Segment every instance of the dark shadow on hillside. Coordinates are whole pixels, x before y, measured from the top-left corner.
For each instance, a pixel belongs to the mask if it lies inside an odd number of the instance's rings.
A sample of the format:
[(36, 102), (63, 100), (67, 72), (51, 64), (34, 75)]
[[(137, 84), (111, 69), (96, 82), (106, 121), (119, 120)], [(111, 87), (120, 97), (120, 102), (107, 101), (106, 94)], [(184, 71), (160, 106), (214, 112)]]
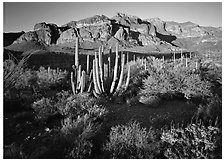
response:
[[(61, 52), (49, 52), (45, 51), (47, 52), (34, 54), (30, 56), (27, 62), (27, 66), (33, 69), (37, 69), (41, 66), (46, 67), (50, 67), (54, 69), (58, 68), (63, 69), (70, 71), (73, 69), (71, 68), (74, 63), (74, 54), (70, 54)], [(125, 59), (127, 62), (127, 52), (129, 57), (128, 61), (136, 60), (139, 58), (146, 58), (150, 56), (153, 56), (162, 60), (163, 56), (165, 60), (173, 59), (173, 53), (165, 53), (151, 52), (146, 54), (144, 53), (125, 51), (119, 51), (119, 54), (125, 54)], [(8, 51), (10, 50), (4, 50), (4, 60), (8, 59), (13, 56), (15, 56), (19, 61), (22, 57), (22, 53), (20, 52)], [(87, 62), (87, 52), (82, 51), (79, 55), (79, 60), (81, 66), (82, 64), (82, 70), (86, 70)], [(105, 51), (103, 58), (106, 66), (108, 64), (108, 60), (109, 52)], [(111, 65), (114, 66), (115, 62), (115, 52), (111, 52)], [(92, 68), (92, 63), (94, 58), (94, 54), (90, 52), (89, 51), (90, 59), (90, 68)], [(182, 55), (179, 53), (177, 51), (175, 57), (178, 59)], [(183, 52), (183, 55), (189, 57), (189, 52)], [(194, 57), (197, 53), (193, 52), (190, 54)], [(119, 63), (121, 63), (120, 60)]]
[(156, 36), (162, 40), (167, 42), (171, 44), (176, 47), (178, 47), (176, 45), (171, 42), (177, 39), (176, 36), (170, 35), (164, 35), (160, 33), (156, 32)]
[(143, 42), (140, 42), (138, 38), (139, 38), (140, 32), (130, 31), (130, 35), (132, 39), (136, 40), (139, 45), (142, 46), (143, 46), (142, 43)]

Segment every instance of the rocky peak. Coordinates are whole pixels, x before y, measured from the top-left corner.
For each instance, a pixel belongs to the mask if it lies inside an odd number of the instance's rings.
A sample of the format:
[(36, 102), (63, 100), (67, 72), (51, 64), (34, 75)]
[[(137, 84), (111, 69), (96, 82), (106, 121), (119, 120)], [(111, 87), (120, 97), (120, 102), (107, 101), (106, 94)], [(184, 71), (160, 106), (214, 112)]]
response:
[(155, 28), (156, 32), (160, 33), (164, 35), (168, 35), (170, 34), (166, 32), (165, 27), (165, 22), (159, 18), (155, 17), (155, 18), (146, 19), (145, 21), (149, 22), (151, 25), (155, 26)]
[(104, 15), (95, 15), (95, 16), (88, 18), (77, 21), (76, 25), (78, 29), (79, 28), (88, 26), (97, 26), (106, 24), (110, 24), (110, 19)]
[(70, 22), (63, 25), (62, 26), (62, 27), (75, 28), (77, 23), (77, 21), (70, 21)]
[(117, 12), (119, 13), (115, 13), (117, 14), (110, 19), (117, 21), (115, 22), (117, 23), (124, 26), (129, 26), (129, 28), (131, 24), (140, 24), (142, 21), (139, 17), (125, 14), (123, 13)]

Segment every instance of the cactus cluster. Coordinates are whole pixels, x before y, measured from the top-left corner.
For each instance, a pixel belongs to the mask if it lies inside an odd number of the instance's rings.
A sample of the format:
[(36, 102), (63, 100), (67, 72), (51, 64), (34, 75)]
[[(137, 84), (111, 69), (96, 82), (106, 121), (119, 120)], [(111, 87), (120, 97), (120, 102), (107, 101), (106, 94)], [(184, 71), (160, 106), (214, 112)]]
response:
[[(75, 58), (74, 63), (75, 61), (75, 65), (72, 66), (73, 70), (71, 73), (71, 82), (72, 90), (74, 94), (85, 92), (93, 92), (94, 96), (99, 97), (104, 96), (108, 97), (117, 95), (119, 91), (122, 87), (122, 84), (124, 79), (124, 75), (125, 55), (123, 53), (119, 55), (118, 49), (118, 45), (116, 45), (116, 49), (115, 62), (114, 67), (112, 67), (112, 62), (111, 57), (112, 59), (111, 48), (109, 51), (107, 64), (104, 60), (104, 47), (99, 47), (99, 49), (98, 53), (96, 52), (93, 60), (91, 72), (90, 69), (90, 56), (88, 55), (87, 54), (86, 71), (82, 70), (82, 68), (80, 64), (79, 66), (78, 56), (79, 58), (78, 47), (78, 39), (77, 37), (76, 43)], [(128, 72), (126, 81), (124, 85), (124, 90), (126, 90), (129, 84), (130, 76), (130, 66), (128, 66)], [(105, 63), (107, 66), (107, 73), (104, 72), (105, 68), (104, 67)], [(128, 61), (128, 53), (127, 55), (127, 63)]]
[[(118, 45), (116, 45), (116, 49), (115, 62), (114, 68), (111, 67), (111, 49), (108, 58), (108, 65), (107, 63), (108, 70), (107, 77), (105, 77), (104, 72), (104, 68), (103, 55), (104, 57), (103, 48), (102, 51), (99, 47), (99, 51), (97, 55), (97, 53), (95, 53), (95, 57), (93, 61), (93, 78), (94, 88), (93, 92), (96, 97), (105, 96), (113, 96), (117, 95), (122, 86), (122, 85), (124, 77), (125, 54), (123, 54), (119, 55), (118, 49)], [(128, 66), (128, 73), (126, 81), (124, 88), (124, 90), (126, 90), (128, 86), (130, 78), (130, 66)], [(119, 65), (119, 57), (121, 62)]]
[(82, 69), (81, 65), (79, 65), (79, 61), (78, 44), (78, 37), (76, 40), (75, 61), (74, 59), (75, 65), (72, 66), (71, 79), (71, 83), (73, 94), (82, 93), (85, 91), (90, 93), (93, 82), (92, 84), (92, 70), (89, 74), (89, 55), (87, 55), (87, 71), (83, 70)]

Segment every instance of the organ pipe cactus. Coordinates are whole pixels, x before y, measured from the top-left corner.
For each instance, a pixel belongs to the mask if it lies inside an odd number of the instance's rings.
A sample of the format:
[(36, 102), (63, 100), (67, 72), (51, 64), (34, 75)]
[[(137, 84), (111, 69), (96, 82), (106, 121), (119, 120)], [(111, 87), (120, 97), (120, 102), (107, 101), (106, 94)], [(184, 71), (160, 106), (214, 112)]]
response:
[[(118, 44), (116, 47), (115, 64), (113, 70), (113, 77), (111, 76), (111, 72), (108, 72), (107, 78), (105, 78), (102, 66), (103, 66), (103, 55), (102, 50), (99, 50), (98, 56), (96, 52), (95, 54), (95, 58), (93, 61), (93, 80), (94, 88), (93, 92), (96, 97), (105, 96), (116, 96), (121, 88), (123, 82), (124, 74), (125, 56), (123, 53), (121, 57), (121, 62), (119, 65), (119, 61)], [(130, 76), (130, 66), (128, 66), (128, 73), (125, 85), (125, 90), (126, 90), (129, 84)], [(108, 64), (108, 70), (111, 71), (112, 71), (111, 66), (111, 53), (109, 53)], [(108, 86), (108, 89), (105, 89), (105, 80), (110, 80), (106, 82), (108, 83), (112, 83)]]
[(74, 95), (78, 93), (83, 93), (84, 91), (91, 92), (92, 86), (92, 72), (91, 70), (89, 77), (86, 73), (86, 71), (82, 70), (81, 72), (81, 64), (77, 70), (73, 64), (73, 71), (71, 73), (71, 82), (72, 90)]

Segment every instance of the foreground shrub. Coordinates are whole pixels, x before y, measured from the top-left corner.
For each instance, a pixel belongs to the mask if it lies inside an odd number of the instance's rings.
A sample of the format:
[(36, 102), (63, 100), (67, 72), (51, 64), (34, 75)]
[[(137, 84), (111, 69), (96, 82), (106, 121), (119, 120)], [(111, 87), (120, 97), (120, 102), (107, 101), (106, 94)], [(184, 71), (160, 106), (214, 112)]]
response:
[(4, 77), (3, 75), (4, 81), (3, 79), (4, 83), (4, 91), (9, 90), (16, 87), (15, 86), (15, 85), (20, 77), (23, 73), (23, 68), (25, 64), (26, 60), (25, 58), (23, 59), (17, 64), (12, 60), (11, 59), (4, 61), (4, 66), (3, 64), (4, 70)]
[(43, 98), (45, 97), (41, 98), (41, 99), (34, 102), (32, 106), (32, 107), (34, 110), (36, 115), (36, 119), (44, 121), (46, 121), (46, 119), (50, 116), (51, 116), (56, 113), (56, 110), (57, 112), (55, 105), (54, 107), (54, 103), (53, 100), (52, 100), (48, 98)]
[(72, 117), (76, 117), (80, 114), (84, 112), (95, 105), (93, 104), (96, 104), (96, 99), (92, 97), (87, 93), (80, 93), (76, 95), (71, 94), (69, 95), (68, 93), (64, 92), (62, 93), (58, 93), (56, 99), (56, 103), (55, 105), (60, 113), (64, 116), (66, 117), (70, 116)]
[(77, 118), (71, 117), (67, 117), (67, 118), (63, 120), (62, 125), (61, 131), (64, 136), (68, 142), (68, 146), (66, 148), (66, 158), (89, 158), (92, 152), (92, 148), (93, 146), (91, 139), (100, 131), (101, 124), (98, 120), (105, 116), (106, 112), (107, 113), (105, 109), (95, 105), (94, 107), (90, 108), (89, 109), (87, 113), (83, 115), (78, 115)]
[(203, 119), (204, 122), (208, 122), (210, 120), (214, 120), (218, 119), (219, 123), (220, 123), (222, 116), (222, 98), (217, 95), (215, 95), (204, 102), (203, 104), (200, 104), (197, 112), (197, 116), (202, 119)]
[(180, 128), (182, 127), (177, 128), (173, 127), (172, 126), (170, 130), (165, 130), (162, 132), (161, 139), (165, 144), (166, 149), (164, 153), (165, 156), (170, 159), (206, 159), (215, 158), (217, 157), (216, 150), (218, 148), (218, 144), (221, 140), (220, 141), (221, 136), (221, 132), (220, 129), (215, 126), (210, 126), (206, 127), (201, 124), (202, 123), (197, 123), (195, 124), (191, 123), (185, 128)]
[[(138, 59), (134, 62), (135, 61), (130, 61), (127, 66), (125, 64), (124, 75), (125, 81), (127, 76), (128, 70), (128, 66), (129, 64), (130, 66), (130, 79), (128, 88), (125, 92), (122, 88), (119, 92), (119, 96), (122, 96), (126, 98), (127, 99), (133, 98), (133, 97), (137, 96), (137, 94), (141, 88), (143, 84), (143, 83), (142, 79), (143, 81), (146, 77), (147, 79), (147, 74), (148, 74), (146, 70), (144, 69), (144, 65), (143, 65), (141, 60), (139, 59)], [(125, 82), (124, 83), (125, 85)]]
[(141, 128), (139, 123), (133, 122), (127, 125), (127, 126), (123, 125), (119, 125), (115, 127), (112, 127), (110, 134), (109, 140), (103, 148), (103, 150), (107, 152), (110, 158), (118, 158), (122, 159), (131, 158), (131, 159), (136, 158), (152, 158), (153, 151), (155, 152), (156, 147), (156, 143), (153, 143), (155, 139), (155, 134), (153, 130), (152, 129), (148, 131), (144, 128)]

